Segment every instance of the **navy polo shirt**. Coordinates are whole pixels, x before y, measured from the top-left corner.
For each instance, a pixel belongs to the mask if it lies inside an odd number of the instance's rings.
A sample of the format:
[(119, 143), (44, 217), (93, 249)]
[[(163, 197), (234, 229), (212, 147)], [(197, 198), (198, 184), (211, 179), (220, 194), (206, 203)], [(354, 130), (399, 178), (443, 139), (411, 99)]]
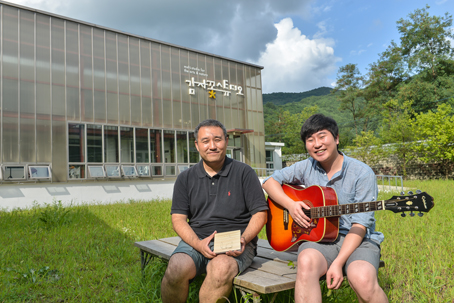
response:
[(187, 215), (191, 227), (200, 239), (207, 237), (215, 231), (222, 232), (237, 230), (244, 231), (253, 215), (258, 212), (269, 209), (258, 177), (251, 167), (244, 163), (226, 157), (223, 168), (215, 175), (211, 177), (206, 172), (203, 166), (203, 160), (180, 174), (175, 183), (172, 201), (171, 214), (180, 214)]

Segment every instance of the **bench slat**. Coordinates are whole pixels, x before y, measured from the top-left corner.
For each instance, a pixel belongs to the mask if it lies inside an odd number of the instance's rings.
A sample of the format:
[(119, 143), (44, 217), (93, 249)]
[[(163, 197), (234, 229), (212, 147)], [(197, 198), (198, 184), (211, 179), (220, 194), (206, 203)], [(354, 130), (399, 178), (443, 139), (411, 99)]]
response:
[(176, 246), (156, 240), (152, 240), (148, 241), (136, 242), (134, 245), (142, 250), (147, 252), (153, 255), (158, 256), (164, 259), (169, 260), (172, 253), (174, 251)]
[(234, 279), (234, 284), (251, 290), (261, 294), (273, 293), (285, 290), (292, 289), (295, 287), (295, 278), (276, 275), (261, 271), (249, 268), (244, 272), (238, 276)]
[(258, 247), (257, 252), (257, 256), (264, 258), (266, 258), (272, 260), (276, 260), (281, 261), (287, 263), (290, 261), (296, 262), (297, 260), (297, 255), (295, 254), (284, 252), (279, 252), (271, 249), (260, 247)]
[(252, 268), (265, 272), (281, 276), (288, 276), (294, 274), (296, 274), (296, 268), (293, 268), (287, 265), (286, 263), (282, 262), (277, 262), (272, 260), (266, 259), (259, 257), (255, 257), (252, 264), (249, 266)]

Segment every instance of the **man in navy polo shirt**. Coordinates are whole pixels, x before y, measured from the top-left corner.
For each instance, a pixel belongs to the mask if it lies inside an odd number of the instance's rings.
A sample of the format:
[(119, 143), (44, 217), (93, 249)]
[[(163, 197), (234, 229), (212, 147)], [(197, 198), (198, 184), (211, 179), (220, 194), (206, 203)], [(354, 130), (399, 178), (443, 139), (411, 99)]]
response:
[[(198, 275), (206, 273), (206, 277), (200, 290), (199, 297), (200, 302), (220, 302), (230, 294), (234, 277), (249, 267), (256, 253), (257, 235), (265, 224), (268, 206), (263, 193), (259, 179), (251, 167), (243, 163), (226, 157), (228, 141), (226, 129), (219, 121), (210, 119), (202, 122), (195, 129), (195, 145), (202, 159), (198, 164), (183, 172), (178, 176), (174, 188), (171, 213), (173, 228), (182, 240), (171, 256), (170, 260), (161, 285), (162, 302), (186, 302), (190, 281)], [(225, 232), (235, 230), (241, 230), (241, 251), (230, 251), (224, 254), (214, 254), (213, 249), (213, 237), (218, 232)]]

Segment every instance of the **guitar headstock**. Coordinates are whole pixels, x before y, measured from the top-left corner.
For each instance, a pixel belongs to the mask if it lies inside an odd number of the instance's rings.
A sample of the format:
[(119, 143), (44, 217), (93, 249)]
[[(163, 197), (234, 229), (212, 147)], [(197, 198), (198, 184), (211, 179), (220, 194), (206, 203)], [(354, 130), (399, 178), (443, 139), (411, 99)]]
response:
[(417, 216), (423, 216), (423, 212), (428, 212), (432, 209), (434, 205), (434, 201), (433, 197), (424, 192), (418, 190), (416, 194), (409, 192), (408, 195), (397, 196), (393, 196), (390, 200), (385, 201), (385, 209), (390, 210), (396, 213), (402, 212), (401, 216), (404, 217), (406, 216), (405, 212), (410, 212), (410, 216), (415, 216), (414, 212), (419, 212)]

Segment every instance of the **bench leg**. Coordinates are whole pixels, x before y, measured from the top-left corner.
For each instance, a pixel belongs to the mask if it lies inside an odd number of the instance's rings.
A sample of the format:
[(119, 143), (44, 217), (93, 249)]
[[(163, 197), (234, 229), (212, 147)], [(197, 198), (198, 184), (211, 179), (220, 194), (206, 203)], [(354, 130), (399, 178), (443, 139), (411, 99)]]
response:
[(142, 273), (146, 266), (150, 261), (152, 259), (152, 255), (145, 251), (141, 249), (140, 251), (141, 257), (141, 265)]
[[(251, 298), (253, 303), (257, 303), (261, 302), (260, 296), (261, 295), (255, 292), (238, 286), (234, 285), (234, 288), (240, 290), (241, 293), (243, 298), (247, 301), (244, 302), (249, 302), (249, 298), (250, 300)], [(276, 293), (270, 303), (273, 303), (277, 293)]]

